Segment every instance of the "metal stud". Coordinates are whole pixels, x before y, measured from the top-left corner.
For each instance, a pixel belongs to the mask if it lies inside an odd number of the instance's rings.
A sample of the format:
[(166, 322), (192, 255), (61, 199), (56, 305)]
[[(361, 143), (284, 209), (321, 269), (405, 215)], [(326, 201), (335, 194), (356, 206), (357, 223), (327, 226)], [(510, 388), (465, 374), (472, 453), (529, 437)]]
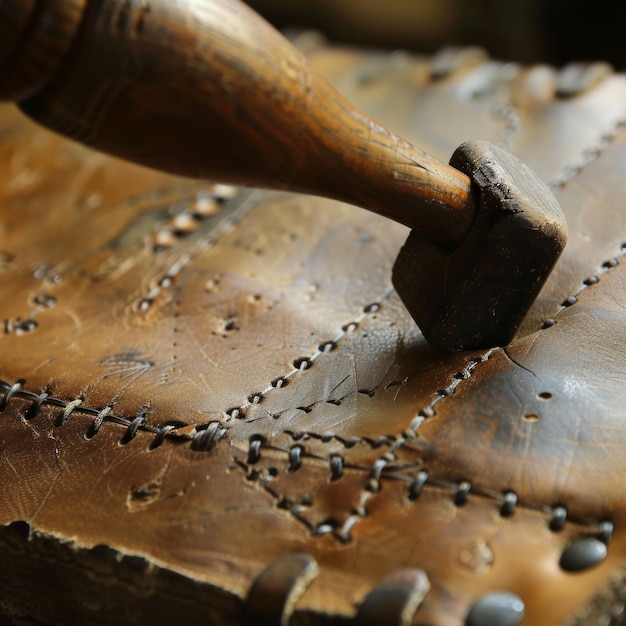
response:
[(601, 563), (607, 557), (607, 547), (603, 542), (596, 538), (592, 537), (586, 537), (575, 542), (566, 548), (562, 554), (559, 563), (561, 568), (566, 571), (575, 572), (585, 570)]
[(521, 622), (524, 616), (525, 608), (523, 601), (516, 595), (508, 592), (494, 592), (484, 596), (474, 603), (469, 612), (465, 622), (465, 626), (518, 626)]

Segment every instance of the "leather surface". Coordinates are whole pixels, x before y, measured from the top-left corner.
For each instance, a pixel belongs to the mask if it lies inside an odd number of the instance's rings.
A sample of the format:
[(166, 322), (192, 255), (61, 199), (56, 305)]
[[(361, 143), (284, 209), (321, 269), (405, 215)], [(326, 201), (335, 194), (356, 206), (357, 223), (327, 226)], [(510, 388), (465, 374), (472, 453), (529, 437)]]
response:
[[(225, 188), (170, 177), (90, 152), (36, 127), (9, 106), (2, 109), (0, 132), (0, 320), (0, 379), (5, 380), (0, 427), (0, 524), (30, 523), (30, 540), (6, 539), (6, 554), (28, 554), (24, 572), (3, 575), (0, 605), (7, 615), (63, 624), (71, 606), (79, 619), (113, 621), (119, 573), (99, 569), (98, 545), (122, 556), (142, 557), (149, 570), (131, 574), (137, 589), (157, 571), (177, 577), (178, 597), (191, 598), (195, 583), (207, 589), (190, 600), (198, 616), (216, 623), (233, 623), (255, 578), (275, 559), (300, 552), (313, 556), (320, 572), (294, 603), (292, 623), (321, 623), (350, 618), (380, 579), (406, 568), (424, 570), (430, 586), (413, 618), (415, 624), (462, 625), (471, 605), (485, 594), (504, 589), (525, 602), (524, 625), (586, 623), (618, 611), (611, 585), (626, 563), (624, 336), (626, 300), (624, 198), (626, 190), (626, 77), (611, 74), (587, 85), (584, 65), (574, 68), (574, 94), (558, 96), (563, 74), (546, 67), (524, 68), (456, 53), (443, 75), (432, 78), (433, 59), (322, 48), (312, 54), (312, 63), (365, 112), (444, 161), (461, 141), (478, 138), (506, 146), (549, 182), (566, 215), (571, 237), (562, 257), (511, 346), (449, 356), (429, 348), (390, 286), (391, 266), (409, 231), (404, 227), (338, 202), (294, 195)], [(562, 551), (582, 537), (606, 537), (607, 520), (615, 527), (606, 560), (575, 574), (558, 567)], [(146, 582), (116, 607), (159, 623), (157, 582)], [(47, 549), (50, 572), (62, 572), (53, 592), (34, 594), (24, 587), (28, 569)], [(102, 597), (88, 600), (76, 579), (96, 582)], [(27, 549), (46, 538), (68, 549), (59, 556), (53, 548)], [(609, 598), (584, 618), (602, 592)]]

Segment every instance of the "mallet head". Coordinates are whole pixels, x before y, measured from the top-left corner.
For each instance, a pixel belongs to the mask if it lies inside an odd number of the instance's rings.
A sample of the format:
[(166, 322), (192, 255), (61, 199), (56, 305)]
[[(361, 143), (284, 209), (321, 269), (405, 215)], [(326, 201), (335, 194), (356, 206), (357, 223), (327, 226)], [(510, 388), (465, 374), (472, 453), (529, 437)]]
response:
[(506, 345), (510, 342), (559, 257), (567, 241), (567, 225), (560, 206), (546, 185), (523, 163), (508, 153), (485, 142), (475, 141), (460, 145), (449, 163), (470, 177), (475, 189), (477, 210), (474, 222), (465, 238), (453, 249), (412, 231), (396, 260), (393, 270), (393, 283), (398, 293), (429, 343), (440, 349), (453, 351)]

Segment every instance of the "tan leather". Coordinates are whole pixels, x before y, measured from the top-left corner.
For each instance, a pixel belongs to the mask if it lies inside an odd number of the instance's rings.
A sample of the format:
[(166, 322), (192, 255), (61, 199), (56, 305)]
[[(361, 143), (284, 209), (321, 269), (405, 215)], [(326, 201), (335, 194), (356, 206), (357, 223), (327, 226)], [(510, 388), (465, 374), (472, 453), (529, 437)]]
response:
[[(434, 59), (320, 48), (311, 55), (315, 66), (367, 113), (444, 160), (462, 140), (477, 138), (504, 144), (550, 183), (568, 218), (571, 242), (514, 342), (507, 348), (443, 355), (427, 346), (390, 286), (391, 265), (408, 232), (404, 227), (344, 204), (294, 195), (229, 189), (169, 177), (90, 152), (35, 127), (8, 106), (2, 109), (0, 133), (1, 284), (0, 395), (0, 525), (0, 608), (14, 623), (78, 623), (167, 622), (180, 615), (189, 623), (280, 622), (281, 601), (288, 597), (289, 624), (339, 623), (358, 614), (360, 623), (406, 623), (460, 626), (476, 601), (495, 590), (513, 593), (525, 603), (524, 625), (596, 624), (605, 616), (617, 624), (626, 558), (624, 375), (625, 304), (623, 200), (626, 189), (626, 77), (570, 67), (567, 98), (559, 94), (560, 72), (545, 67), (523, 68), (448, 52), (447, 73), (433, 75)], [(558, 566), (565, 549), (587, 536), (608, 544), (607, 558), (577, 573)]]

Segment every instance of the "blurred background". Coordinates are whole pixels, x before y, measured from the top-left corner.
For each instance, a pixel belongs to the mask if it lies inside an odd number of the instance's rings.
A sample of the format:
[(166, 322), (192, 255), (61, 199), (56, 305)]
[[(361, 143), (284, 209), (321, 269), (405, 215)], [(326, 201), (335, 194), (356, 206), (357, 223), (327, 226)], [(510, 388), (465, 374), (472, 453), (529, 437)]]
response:
[(546, 62), (559, 66), (571, 61), (586, 60), (610, 61), (617, 69), (626, 70), (626, 0), (467, 0), (247, 0), (249, 4), (279, 28), (293, 27), (318, 29), (332, 42), (394, 49), (401, 48), (418, 52), (432, 52), (441, 46), (453, 44), (482, 46), (495, 58), (526, 63)]

